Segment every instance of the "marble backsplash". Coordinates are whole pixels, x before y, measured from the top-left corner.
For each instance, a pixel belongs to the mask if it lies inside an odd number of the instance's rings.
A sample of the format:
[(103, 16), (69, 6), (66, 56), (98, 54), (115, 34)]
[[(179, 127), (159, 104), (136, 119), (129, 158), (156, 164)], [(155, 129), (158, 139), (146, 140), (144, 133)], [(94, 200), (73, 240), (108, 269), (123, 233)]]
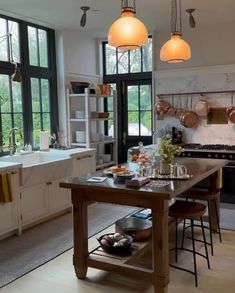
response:
[[(209, 124), (206, 118), (199, 118), (199, 125), (195, 128), (186, 128), (182, 126), (178, 118), (166, 116), (162, 119), (159, 119), (155, 113), (155, 135), (154, 142), (156, 143), (158, 137), (167, 132), (174, 126), (179, 130), (182, 130), (183, 134), (183, 142), (188, 143), (215, 144), (224, 144), (235, 145), (235, 125), (228, 120), (228, 122), (224, 124)], [(167, 101), (176, 108), (182, 108), (186, 110), (193, 110), (195, 103), (201, 99), (206, 100), (210, 108), (219, 108), (221, 107), (226, 108), (232, 105), (235, 105), (235, 95), (231, 92), (226, 93), (217, 93), (203, 94), (203, 96), (196, 94), (186, 95), (188, 94), (174, 95), (163, 95), (162, 98)], [(157, 97), (155, 102), (158, 100)]]

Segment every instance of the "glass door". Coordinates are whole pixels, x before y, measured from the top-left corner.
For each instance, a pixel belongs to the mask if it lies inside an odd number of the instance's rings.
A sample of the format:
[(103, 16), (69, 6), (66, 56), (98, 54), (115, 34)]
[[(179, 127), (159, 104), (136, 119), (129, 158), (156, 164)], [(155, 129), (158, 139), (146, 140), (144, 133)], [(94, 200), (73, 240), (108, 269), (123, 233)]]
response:
[(127, 151), (130, 147), (138, 145), (138, 142), (142, 141), (144, 145), (152, 144), (152, 93), (151, 80), (140, 80), (136, 81), (122, 81), (122, 98), (123, 112), (122, 135), (122, 152), (118, 153), (122, 156), (119, 159), (120, 162), (125, 162), (127, 158)]

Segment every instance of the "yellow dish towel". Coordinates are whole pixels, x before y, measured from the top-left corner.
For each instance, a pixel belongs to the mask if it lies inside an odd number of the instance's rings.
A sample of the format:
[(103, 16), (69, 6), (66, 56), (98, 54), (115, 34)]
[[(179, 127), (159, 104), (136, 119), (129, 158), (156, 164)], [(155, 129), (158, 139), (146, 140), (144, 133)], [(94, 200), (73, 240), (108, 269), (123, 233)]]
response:
[(1, 174), (0, 177), (0, 202), (3, 203), (7, 203), (12, 201), (13, 200), (12, 191), (12, 181), (11, 174)]

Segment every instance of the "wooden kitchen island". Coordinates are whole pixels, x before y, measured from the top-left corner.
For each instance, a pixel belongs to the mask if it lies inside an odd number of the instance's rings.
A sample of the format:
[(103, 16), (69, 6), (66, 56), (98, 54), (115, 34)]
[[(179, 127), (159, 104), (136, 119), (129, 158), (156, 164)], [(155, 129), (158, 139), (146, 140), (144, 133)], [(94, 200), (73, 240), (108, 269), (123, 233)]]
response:
[[(177, 158), (176, 161), (186, 166), (188, 170), (188, 174), (194, 175), (186, 180), (171, 180), (169, 185), (162, 187), (154, 187), (144, 186), (140, 188), (128, 188), (123, 184), (115, 184), (112, 178), (107, 178), (103, 183), (86, 183), (87, 177), (73, 178), (60, 183), (61, 187), (72, 189), (72, 194), (74, 233), (74, 248), (73, 263), (77, 277), (83, 280), (86, 276), (88, 267), (115, 272), (132, 276), (140, 279), (147, 278), (152, 282), (155, 293), (166, 293), (169, 281), (169, 252), (168, 229), (168, 215), (169, 201), (176, 197), (202, 180), (210, 176), (211, 180), (211, 189), (216, 188), (218, 177), (218, 172), (227, 162), (226, 160), (187, 158)], [(95, 253), (96, 250), (88, 251), (88, 239), (87, 206), (90, 201), (119, 204), (124, 205), (134, 206), (152, 209), (152, 269), (145, 268), (131, 264), (130, 260), (133, 256), (122, 258), (124, 259), (115, 259)], [(143, 244), (134, 252), (137, 256), (141, 256), (141, 250), (147, 245)], [(130, 163), (129, 168), (132, 167)]]

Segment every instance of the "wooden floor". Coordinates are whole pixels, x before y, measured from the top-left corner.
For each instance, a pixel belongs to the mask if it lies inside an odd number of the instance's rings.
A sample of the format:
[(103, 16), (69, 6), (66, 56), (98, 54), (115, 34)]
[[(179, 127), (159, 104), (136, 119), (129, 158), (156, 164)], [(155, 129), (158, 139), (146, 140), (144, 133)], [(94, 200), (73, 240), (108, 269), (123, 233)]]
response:
[[(50, 293), (54, 292), (59, 293), (72, 293), (76, 292), (83, 293), (116, 293), (120, 292), (125, 293), (130, 292), (153, 293), (153, 289), (150, 283), (140, 280), (133, 279), (112, 273), (91, 269), (88, 270), (88, 278), (85, 280), (78, 280), (74, 273), (72, 262), (72, 257), (73, 251), (71, 250), (31, 272), (0, 290), (1, 293)], [(197, 289), (194, 285), (194, 278), (191, 274), (170, 268), (170, 283), (168, 293), (229, 293), (234, 292), (235, 284), (235, 279), (234, 275), (235, 269), (235, 232), (222, 230), (223, 243), (215, 242), (214, 251), (215, 256), (211, 258), (211, 270), (208, 270), (204, 259), (198, 258), (198, 267), (199, 285)], [(179, 260), (183, 263), (187, 259), (188, 263), (185, 265), (191, 265), (191, 258), (183, 256), (183, 260)], [(93, 246), (97, 241), (94, 237), (90, 240), (89, 247)]]

